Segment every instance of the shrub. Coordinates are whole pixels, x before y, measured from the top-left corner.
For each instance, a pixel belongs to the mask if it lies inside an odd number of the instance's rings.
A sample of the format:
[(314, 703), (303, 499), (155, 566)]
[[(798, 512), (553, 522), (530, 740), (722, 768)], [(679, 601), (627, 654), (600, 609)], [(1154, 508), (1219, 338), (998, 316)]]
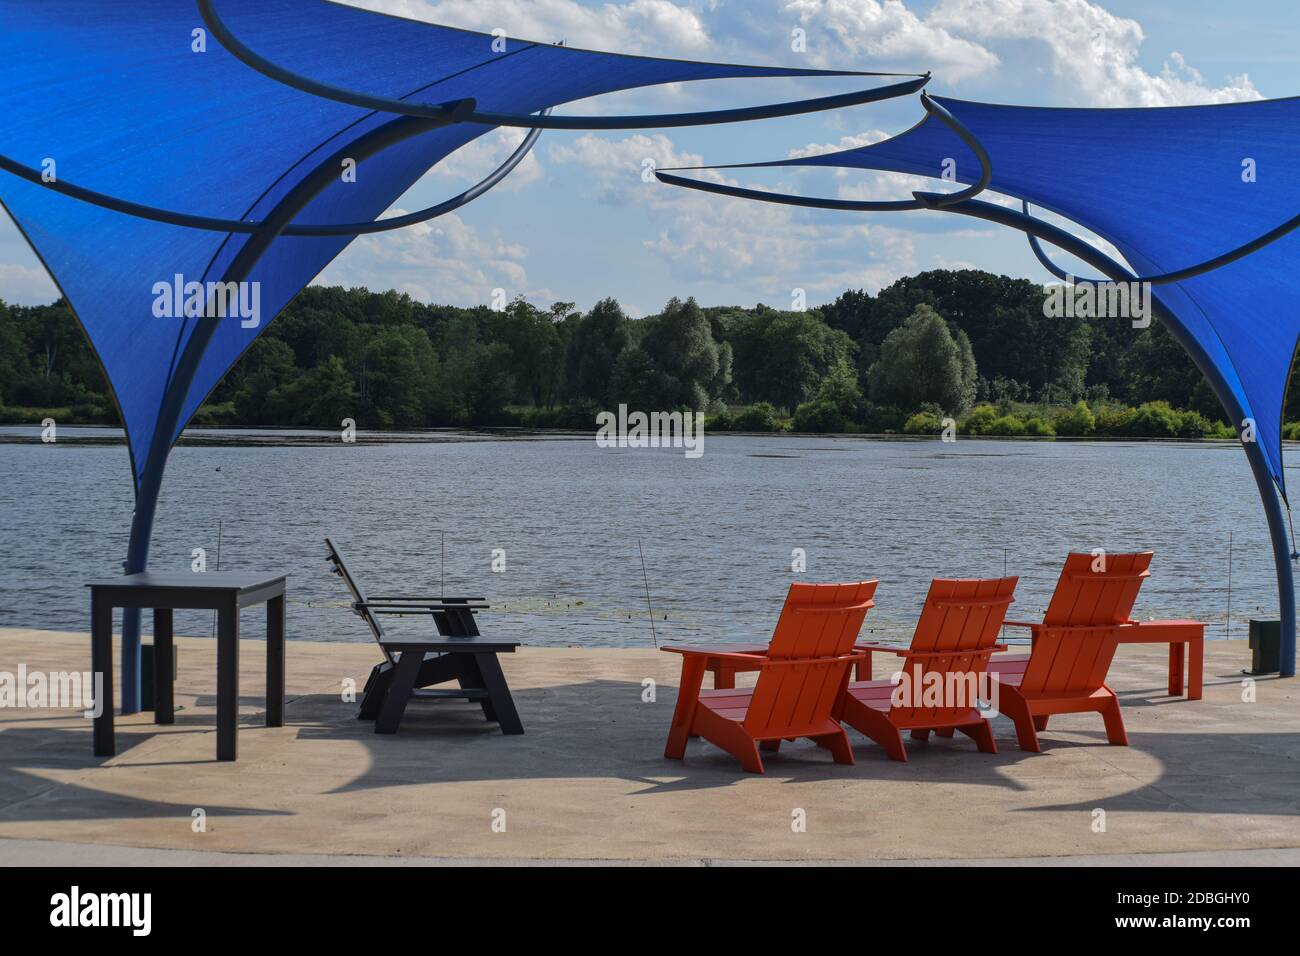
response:
[(1211, 421), (1197, 411), (1187, 411), (1179, 414), (1178, 437), (1196, 439), (1204, 438), (1214, 433), (1214, 426)]
[(1095, 432), (1099, 435), (1115, 437), (1129, 434), (1130, 425), (1135, 418), (1137, 413), (1133, 409), (1117, 407), (1107, 407), (1097, 412), (1095, 419)]
[(1025, 425), (1019, 419), (1008, 414), (995, 419), (990, 425), (987, 434), (999, 436), (1015, 437), (1024, 435), (1026, 431)]
[(1092, 434), (1096, 429), (1096, 419), (1085, 401), (1079, 400), (1070, 410), (1059, 413), (1052, 418), (1052, 426), (1056, 434), (1071, 437), (1082, 437)]
[(710, 416), (706, 417), (705, 424), (706, 431), (724, 432), (732, 430), (734, 426), (734, 419), (730, 412), (724, 408), (715, 414)]
[(928, 411), (921, 411), (908, 418), (903, 427), (903, 431), (907, 434), (916, 435), (930, 435), (939, 434), (942, 430), (942, 421), (935, 413)]
[(793, 430), (797, 432), (844, 432), (847, 427), (847, 421), (835, 403), (827, 399), (801, 403), (796, 409), (793, 419)]
[[(223, 403), (201, 405), (190, 423), (196, 427), (211, 428), (232, 427), (238, 419), (234, 400)], [(77, 407), (72, 410), (77, 415)]]
[(1025, 433), (1030, 436), (1041, 437), (1055, 437), (1057, 434), (1053, 426), (1042, 418), (1037, 416), (1032, 416), (1024, 421), (1024, 425)]
[(1128, 425), (1128, 433), (1134, 436), (1164, 438), (1179, 437), (1180, 417), (1165, 401), (1146, 402), (1138, 407)]
[(905, 415), (901, 410), (893, 406), (877, 404), (869, 401), (863, 401), (858, 414), (858, 422), (864, 432), (875, 434), (880, 434), (899, 431), (905, 424)]
[(960, 424), (960, 430), (963, 434), (972, 435), (980, 435), (991, 434), (990, 430), (993, 424), (999, 417), (996, 410), (991, 405), (980, 405), (973, 409)]
[(733, 418), (733, 429), (738, 431), (759, 432), (770, 432), (778, 430), (777, 412), (774, 406), (767, 402), (760, 402), (736, 414)]
[(19, 406), (0, 406), (0, 423), (9, 424), (21, 424), (40, 425), (46, 417), (52, 418), (59, 423), (68, 423), (72, 416), (71, 408), (35, 408)]
[(1287, 440), (1300, 440), (1300, 421), (1296, 422), (1287, 422), (1283, 427), (1283, 438)]

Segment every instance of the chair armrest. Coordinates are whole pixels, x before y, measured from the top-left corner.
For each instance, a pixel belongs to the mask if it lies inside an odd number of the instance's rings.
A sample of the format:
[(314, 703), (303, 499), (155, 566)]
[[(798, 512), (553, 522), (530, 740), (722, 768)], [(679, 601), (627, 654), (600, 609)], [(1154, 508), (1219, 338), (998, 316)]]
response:
[(956, 656), (987, 656), (1000, 651), (1008, 650), (1007, 645), (995, 644), (985, 648), (963, 650), (913, 651), (909, 650), (900, 655), (912, 658), (928, 659), (933, 658), (950, 658)]
[(852, 663), (864, 660), (868, 657), (866, 652), (856, 651), (836, 656), (827, 656), (811, 658), (799, 658), (777, 659), (763, 658), (764, 666), (771, 667), (796, 666), (801, 665), (839, 663)]
[(884, 652), (902, 655), (909, 653), (909, 648), (895, 645), (890, 645), (874, 642), (863, 642), (854, 644), (854, 650), (867, 652), (869, 654), (872, 652)]
[(490, 605), (486, 604), (453, 603), (449, 604), (436, 601), (417, 601), (399, 602), (391, 600), (376, 600), (352, 603), (354, 610), (368, 609), (373, 613), (415, 613), (425, 610), (436, 613), (441, 613), (454, 610), (483, 610), (490, 609)]
[(678, 653), (684, 656), (693, 656), (749, 663), (766, 663), (768, 659), (765, 654), (758, 653), (728, 652), (713, 650), (703, 647), (693, 647), (677, 645), (665, 645), (659, 649), (666, 652)]

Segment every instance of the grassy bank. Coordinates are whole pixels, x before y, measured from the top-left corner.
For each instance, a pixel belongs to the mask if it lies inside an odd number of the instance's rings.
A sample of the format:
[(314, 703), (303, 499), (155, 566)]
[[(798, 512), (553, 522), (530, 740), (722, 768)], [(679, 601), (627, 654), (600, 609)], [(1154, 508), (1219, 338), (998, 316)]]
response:
[[(792, 414), (768, 403), (720, 408), (705, 418), (707, 432), (860, 434), (921, 436), (942, 434), (947, 427), (957, 435), (1014, 438), (1169, 439), (1236, 439), (1235, 431), (1225, 422), (1210, 419), (1196, 411), (1175, 409), (1165, 402), (1150, 402), (1134, 407), (1112, 402), (1090, 404), (1081, 400), (1069, 406), (1012, 402), (979, 405), (953, 417), (932, 406), (907, 414), (891, 408), (870, 407), (858, 419), (839, 411), (800, 405)], [(490, 422), (463, 422), (465, 427), (517, 427), (541, 430), (594, 431), (597, 408), (583, 404), (550, 409), (510, 405)], [(40, 425), (47, 417), (62, 425), (118, 425), (116, 410), (89, 406), (43, 408), (0, 406), (0, 424)], [(203, 405), (190, 425), (199, 428), (256, 427), (240, 420), (233, 403)], [(1300, 422), (1287, 422), (1283, 438), (1300, 441)]]

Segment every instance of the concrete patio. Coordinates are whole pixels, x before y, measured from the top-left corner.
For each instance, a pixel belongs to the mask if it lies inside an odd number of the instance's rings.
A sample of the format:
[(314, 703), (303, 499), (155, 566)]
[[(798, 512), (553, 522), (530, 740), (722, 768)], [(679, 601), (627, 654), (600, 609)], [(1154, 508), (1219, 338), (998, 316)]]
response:
[[(286, 727), (262, 727), (262, 644), (249, 640), (241, 650), (242, 715), (237, 764), (214, 761), (214, 641), (180, 637), (176, 725), (158, 728), (147, 713), (117, 720), (118, 756), (92, 758), (90, 723), (74, 710), (0, 709), (0, 861), (77, 863), (195, 863), (304, 860), (374, 862), (620, 860), (656, 862), (801, 861), (939, 861), (1295, 863), (1300, 853), (1300, 709), (1294, 681), (1260, 680), (1254, 702), (1243, 701), (1244, 642), (1207, 643), (1205, 700), (1193, 702), (1165, 696), (1165, 647), (1123, 646), (1109, 680), (1122, 697), (1131, 747), (1107, 747), (1099, 718), (1083, 715), (1054, 718), (1040, 755), (1019, 752), (1009, 721), (997, 720), (999, 755), (981, 755), (965, 737), (909, 745), (909, 763), (893, 763), (874, 744), (851, 732), (857, 765), (839, 766), (806, 741), (769, 757), (766, 777), (746, 775), (725, 753), (693, 740), (684, 764), (660, 756), (676, 692), (678, 658), (651, 650), (528, 648), (502, 658), (528, 734), (504, 738), (466, 703), (413, 704), (397, 737), (376, 736), (339, 697), (346, 678), (362, 683), (378, 652), (370, 645), (289, 642)], [(0, 628), (0, 671), (82, 671), (90, 665), (87, 635)], [(643, 702), (645, 680), (655, 681), (655, 702)], [(207, 829), (195, 833), (194, 810), (202, 810)], [(1095, 830), (1096, 810), (1104, 810), (1105, 832)], [(791, 827), (801, 810), (806, 832)]]

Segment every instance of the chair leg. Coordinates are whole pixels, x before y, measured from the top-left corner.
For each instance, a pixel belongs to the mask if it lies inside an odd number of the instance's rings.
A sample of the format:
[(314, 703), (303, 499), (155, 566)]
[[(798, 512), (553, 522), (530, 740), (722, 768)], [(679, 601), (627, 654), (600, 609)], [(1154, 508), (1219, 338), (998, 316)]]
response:
[(702, 737), (730, 754), (738, 760), (744, 770), (754, 773), (765, 773), (757, 742), (745, 732), (741, 725), (729, 719), (721, 717), (701, 704), (696, 709), (694, 720), (694, 728)]
[(817, 745), (830, 750), (836, 763), (853, 765), (855, 762), (851, 747), (845, 732), (841, 729), (836, 733), (812, 738)]
[[(480, 653), (474, 655), (477, 667), (484, 680), (484, 688), (488, 691), (491, 712), (495, 715), (502, 733), (508, 735), (523, 735), (524, 730), (507, 683), (495, 653)], [(484, 708), (486, 713), (490, 708)]]
[(364, 687), (362, 699), (357, 715), (358, 719), (375, 720), (379, 715), (380, 710), (393, 676), (394, 666), (386, 662), (374, 666)]
[(1001, 713), (1012, 720), (1016, 728), (1020, 749), (1031, 752), (1042, 752), (1036, 733), (1034, 717), (1030, 713), (1025, 699), (1009, 687), (1004, 686), (1001, 691)]
[(728, 750), (740, 763), (744, 770), (751, 773), (764, 774), (765, 770), (756, 744), (752, 739), (746, 738), (744, 743), (738, 742), (734, 748)]
[(1048, 725), (1049, 715), (1037, 715), (1032, 718), (1034, 727), (1036, 731), (1043, 732), (1048, 729)]
[(1104, 721), (1108, 740), (1111, 745), (1128, 746), (1128, 740), (1118, 698), (1112, 694), (1101, 711)]
[(762, 751), (775, 752), (779, 751), (781, 743), (781, 739), (773, 739), (769, 740), (764, 740), (760, 742), (759, 746)]
[(392, 734), (396, 733), (413, 690), (423, 654), (413, 649), (401, 652), (386, 694), (382, 703), (375, 727), (375, 733)]
[(924, 742), (928, 741), (931, 731), (928, 729), (915, 729), (910, 732), (911, 739)]
[(866, 706), (847, 693), (842, 699), (839, 717), (843, 722), (883, 747), (890, 759), (906, 763), (908, 758), (901, 734), (897, 727), (882, 713)]
[(952, 738), (954, 735), (955, 728), (951, 727), (942, 727), (934, 729), (934, 732), (937, 737), (944, 738)]
[(964, 725), (958, 728), (961, 732), (975, 741), (979, 752), (997, 754), (997, 749), (990, 722), (985, 719), (976, 724)]
[(668, 759), (680, 759), (684, 757), (687, 742), (690, 737), (697, 735), (693, 726), (693, 719), (697, 706), (704, 673), (706, 660), (703, 656), (695, 654), (683, 655), (683, 663), (677, 699), (664, 754)]

